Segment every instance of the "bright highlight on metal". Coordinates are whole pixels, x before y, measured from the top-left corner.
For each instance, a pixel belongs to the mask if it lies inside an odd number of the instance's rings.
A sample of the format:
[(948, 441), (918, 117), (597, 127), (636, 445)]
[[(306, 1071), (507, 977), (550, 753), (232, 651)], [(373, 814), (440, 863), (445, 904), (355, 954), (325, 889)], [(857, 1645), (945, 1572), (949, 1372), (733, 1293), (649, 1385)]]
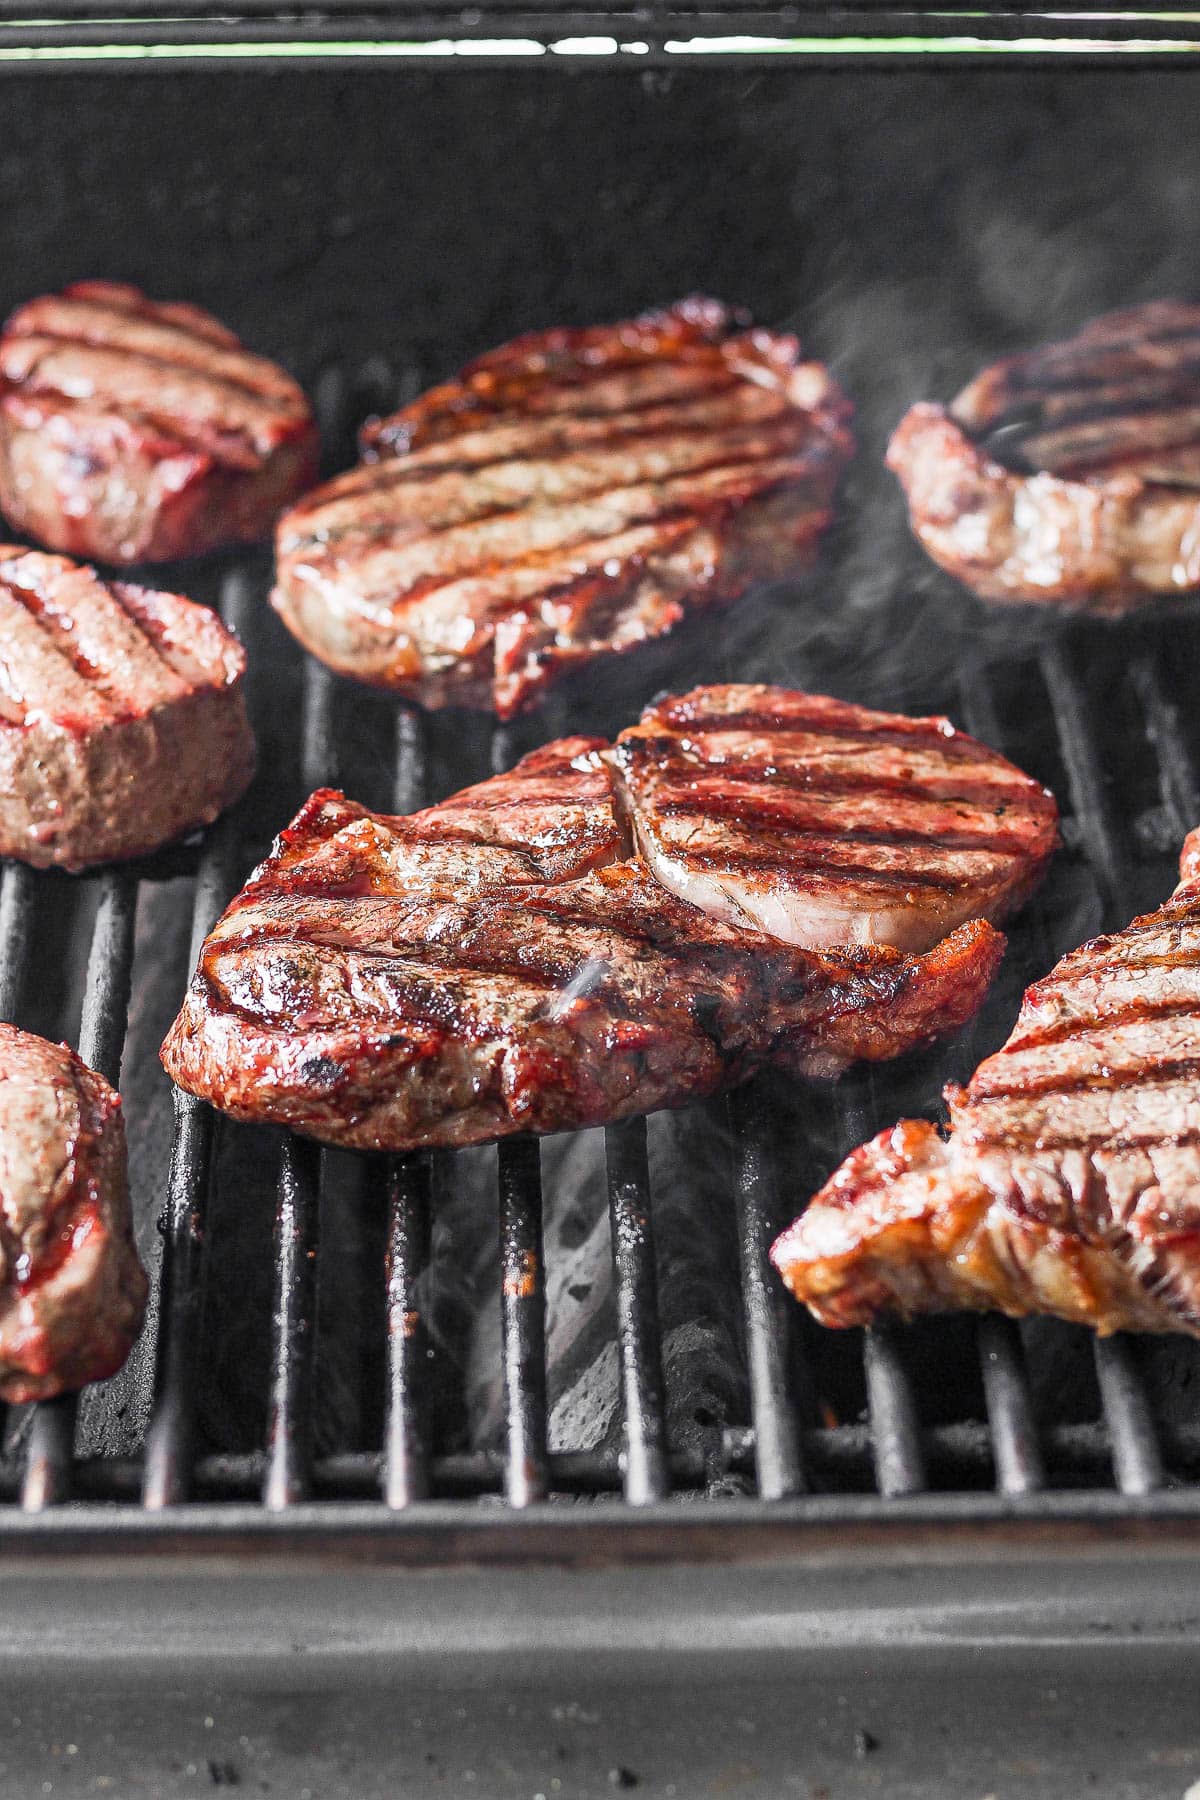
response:
[[(336, 59), (340, 60), (534, 58), (552, 55), (582, 57), (639, 57), (649, 53), (650, 45), (640, 41), (622, 42), (610, 37), (578, 37), (542, 42), (531, 39), (399, 41), (395, 40), (331, 41), (236, 41), (204, 43), (84, 43), (76, 45), (6, 44), (0, 27), (0, 64), (98, 62)], [(1119, 40), (1033, 37), (993, 39), (968, 36), (780, 38), (736, 35), (666, 40), (662, 50), (673, 58), (761, 55), (800, 58), (913, 56), (1114, 55), (1196, 53), (1200, 41), (1144, 38)]]

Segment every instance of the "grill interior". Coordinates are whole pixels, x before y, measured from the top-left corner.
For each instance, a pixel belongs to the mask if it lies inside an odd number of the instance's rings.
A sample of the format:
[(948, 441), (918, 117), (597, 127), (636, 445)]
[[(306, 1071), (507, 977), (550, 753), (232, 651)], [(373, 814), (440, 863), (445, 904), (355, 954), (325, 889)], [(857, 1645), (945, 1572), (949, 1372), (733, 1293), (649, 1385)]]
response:
[[(588, 674), (533, 717), (503, 730), (464, 715), (421, 716), (307, 663), (265, 605), (271, 566), (263, 552), (146, 575), (217, 606), (247, 642), (261, 773), (246, 801), (204, 839), (141, 866), (72, 879), (7, 866), (0, 881), (0, 1015), (72, 1043), (125, 1092), (138, 1242), (156, 1278), (150, 1320), (125, 1372), (81, 1398), (9, 1413), (0, 1450), (0, 1541), (15, 1542), (27, 1512), (51, 1512), (65, 1533), (122, 1519), (135, 1532), (191, 1501), (212, 1530), (272, 1529), (288, 1515), (415, 1536), (422, 1519), (457, 1527), (584, 1509), (599, 1523), (686, 1520), (880, 1521), (951, 1512), (972, 1520), (1200, 1513), (1199, 1354), (1186, 1339), (1101, 1342), (1056, 1322), (946, 1319), (864, 1334), (823, 1332), (785, 1300), (765, 1257), (770, 1240), (850, 1148), (896, 1117), (934, 1112), (943, 1081), (962, 1078), (1008, 1034), (1022, 988), (1071, 946), (1156, 904), (1172, 889), (1181, 837), (1200, 817), (1200, 732), (1188, 688), (1200, 660), (1200, 612), (1183, 604), (1107, 626), (983, 610), (932, 569), (911, 541), (881, 445), (910, 399), (954, 392), (981, 362), (1138, 297), (1194, 291), (1195, 107), (1185, 78), (1079, 75), (1068, 81), (804, 76), (739, 76), (679, 77), (668, 90), (597, 76), (558, 82), (461, 74), (292, 85), (198, 76), (69, 84), (71, 106), (48, 107), (42, 81), (8, 85), (11, 152), (0, 178), (24, 261), (5, 272), (4, 305), (83, 273), (116, 275), (209, 304), (257, 347), (289, 359), (316, 397), (331, 470), (351, 460), (354, 426), (444, 375), (468, 354), (530, 325), (613, 317), (700, 286), (749, 302), (764, 322), (797, 326), (858, 402), (861, 449), (820, 565), (802, 580), (756, 595), (702, 634)], [(725, 1101), (570, 1138), (428, 1157), (359, 1158), (225, 1121), (169, 1088), (155, 1060), (203, 935), (276, 831), (316, 784), (335, 783), (372, 806), (404, 812), (493, 771), (563, 730), (615, 734), (659, 689), (732, 678), (779, 680), (905, 711), (943, 711), (1052, 786), (1063, 808), (1065, 843), (1037, 900), (1012, 924), (1008, 959), (978, 1021), (945, 1048), (817, 1088), (767, 1077)], [(192, 157), (218, 110), (229, 126), (198, 177)]]
[[(979, 1021), (947, 1049), (818, 1088), (762, 1079), (726, 1101), (650, 1125), (669, 1184), (703, 1188), (694, 1239), (672, 1195), (669, 1244), (656, 1246), (657, 1195), (644, 1119), (608, 1128), (580, 1174), (569, 1144), (514, 1140), (490, 1151), (381, 1158), (331, 1154), (284, 1134), (232, 1125), (189, 1096), (176, 1095), (154, 1321), (127, 1371), (101, 1390), (14, 1412), (7, 1424), (0, 1493), (20, 1510), (119, 1499), (156, 1511), (190, 1500), (255, 1501), (275, 1515), (303, 1501), (381, 1501), (397, 1513), (433, 1497), (467, 1508), (492, 1495), (516, 1509), (560, 1496), (645, 1506), (677, 1492), (776, 1501), (812, 1494), (899, 1496), (975, 1493), (977, 1518), (1015, 1495), (1116, 1493), (1200, 1501), (1200, 1429), (1187, 1404), (1197, 1361), (1191, 1344), (1107, 1341), (1044, 1320), (1024, 1329), (996, 1317), (830, 1335), (784, 1300), (766, 1255), (772, 1236), (843, 1153), (884, 1123), (934, 1104), (943, 1078), (962, 1076), (1005, 1035), (1020, 987), (1087, 932), (1122, 923), (1169, 888), (1172, 853), (1200, 811), (1194, 750), (1173, 680), (1196, 650), (1196, 625), (1185, 615), (1117, 631), (1077, 624), (1016, 655), (958, 658), (923, 696), (1054, 784), (1064, 808), (1066, 845), (1041, 896), (1014, 927), (1005, 972)], [(203, 935), (296, 795), (335, 779), (374, 802), (406, 811), (562, 729), (615, 729), (659, 683), (655, 662), (610, 670), (552, 701), (550, 715), (498, 730), (462, 715), (432, 719), (337, 681), (293, 647), (263, 604), (270, 567), (258, 556), (177, 577), (191, 591), (215, 599), (252, 654), (251, 704), (265, 757), (260, 790), (202, 843), (141, 867), (72, 880), (7, 865), (0, 888), (0, 1014), (77, 1042), (82, 1055), (114, 1082), (120, 1074), (133, 993), (166, 1019)], [(564, 1297), (556, 1259), (575, 1267), (562, 1210), (594, 1241), (607, 1207), (612, 1284), (596, 1312), (617, 1359), (611, 1385), (550, 1430), (546, 1314), (549, 1285), (560, 1336), (590, 1294)], [(331, 369), (317, 390), (333, 460), (345, 460), (364, 386)], [(720, 674), (738, 659), (738, 637), (770, 630), (771, 608), (815, 605), (813, 578), (764, 600), (752, 625), (731, 619)], [(145, 1066), (129, 1102), (135, 1176), (146, 1167)], [(188, 909), (191, 941), (164, 959), (157, 934)], [(420, 385), (415, 369), (394, 380), (374, 366), (375, 403)], [(676, 678), (712, 664), (706, 648), (665, 656)], [(143, 1246), (152, 1260), (154, 1193), (137, 1192)], [(486, 1268), (488, 1291), (456, 1291), (446, 1272)], [(542, 1215), (557, 1221), (548, 1254)]]

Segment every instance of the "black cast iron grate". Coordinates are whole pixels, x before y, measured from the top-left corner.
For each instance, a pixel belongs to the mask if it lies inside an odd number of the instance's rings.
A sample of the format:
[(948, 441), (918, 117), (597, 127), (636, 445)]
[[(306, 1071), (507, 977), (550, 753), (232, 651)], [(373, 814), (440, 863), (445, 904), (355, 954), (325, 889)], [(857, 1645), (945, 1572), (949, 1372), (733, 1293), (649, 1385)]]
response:
[[(149, 1421), (135, 1450), (83, 1443), (75, 1397), (44, 1404), (9, 1425), (0, 1476), (0, 1545), (26, 1515), (54, 1509), (64, 1528), (102, 1525), (113, 1501), (140, 1508), (145, 1521), (202, 1500), (244, 1529), (249, 1501), (263, 1524), (304, 1504), (334, 1529), (365, 1502), (382, 1503), (399, 1530), (440, 1501), (466, 1519), (487, 1496), (517, 1510), (574, 1496), (594, 1498), (610, 1519), (684, 1493), (704, 1494), (716, 1514), (729, 1496), (782, 1504), (775, 1516), (837, 1518), (838, 1496), (858, 1495), (854, 1517), (886, 1517), (897, 1501), (970, 1493), (973, 1520), (1002, 1519), (1015, 1501), (1058, 1518), (1087, 1515), (1093, 1503), (1200, 1517), (1200, 1418), (1165, 1414), (1137, 1341), (1094, 1343), (1095, 1416), (1039, 1419), (1018, 1326), (994, 1316), (960, 1327), (943, 1354), (974, 1359), (981, 1402), (970, 1416), (929, 1422), (929, 1359), (914, 1373), (907, 1330), (888, 1326), (861, 1335), (862, 1412), (848, 1420), (820, 1414), (812, 1328), (784, 1298), (766, 1256), (771, 1237), (808, 1187), (776, 1147), (780, 1107), (803, 1139), (809, 1122), (837, 1113), (837, 1154), (910, 1105), (886, 1069), (824, 1091), (749, 1087), (727, 1101), (736, 1256), (723, 1277), (736, 1290), (749, 1415), (698, 1444), (670, 1440), (646, 1121), (623, 1123), (604, 1133), (622, 1443), (594, 1449), (548, 1449), (541, 1149), (535, 1141), (508, 1141), (495, 1154), (504, 1419), (500, 1441), (483, 1448), (439, 1450), (431, 1407), (426, 1275), (440, 1184), (453, 1180), (453, 1163), (422, 1155), (362, 1159), (368, 1195), (386, 1221), (384, 1256), (374, 1271), (386, 1333), (380, 1436), (372, 1448), (314, 1454), (320, 1196), (325, 1156), (315, 1145), (285, 1137), (279, 1149), (265, 1427), (256, 1449), (212, 1447), (197, 1429), (197, 1385), (202, 1370), (206, 1211), (222, 1123), (204, 1104), (177, 1092), (159, 1278)], [(40, 922), (85, 891), (96, 897), (77, 1040), (81, 1054), (112, 1081), (119, 1078), (132, 983), (139, 885), (185, 871), (192, 875), (191, 957), (249, 864), (233, 817), (210, 832), (190, 866), (181, 852), (156, 869), (113, 869), (74, 883), (7, 864), (0, 879), (0, 1016), (25, 1023), (36, 967)], [(1131, 879), (1125, 796), (1112, 782), (1083, 639), (1052, 636), (1034, 653), (1065, 778), (1061, 795), (1077, 885), (1093, 907), (1092, 925), (1120, 925), (1147, 901)], [(1148, 629), (1132, 638), (1125, 684), (1153, 762), (1161, 826), (1158, 866), (1200, 816), (1196, 762), (1174, 693), (1171, 640)], [(305, 665), (296, 772), (304, 791), (337, 772), (336, 683), (314, 663)], [(1022, 720), (1003, 711), (985, 669), (965, 663), (946, 702), (968, 728), (1019, 756)], [(430, 739), (421, 718), (402, 708), (395, 711), (391, 803), (409, 811), (430, 793)], [(219, 575), (220, 610), (254, 647), (263, 613), (265, 565), (253, 557)], [(318, 389), (328, 441), (345, 454), (355, 398), (335, 370)], [(1036, 909), (1008, 983), (1011, 994), (1054, 960)], [(503, 768), (522, 748), (503, 727), (491, 734), (490, 762)], [(260, 669), (251, 708), (280, 709)], [(962, 1075), (981, 1052), (969, 1036), (950, 1066)], [(930, 1074), (927, 1104), (946, 1069)]]

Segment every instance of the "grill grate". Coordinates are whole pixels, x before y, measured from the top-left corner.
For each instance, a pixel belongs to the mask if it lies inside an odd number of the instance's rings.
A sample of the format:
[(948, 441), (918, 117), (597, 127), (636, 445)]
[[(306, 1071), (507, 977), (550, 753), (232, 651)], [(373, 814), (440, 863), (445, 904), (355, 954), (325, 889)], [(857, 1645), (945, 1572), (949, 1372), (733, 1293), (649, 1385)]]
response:
[[(28, 1514), (75, 1503), (61, 1518), (87, 1523), (99, 1502), (123, 1501), (146, 1518), (206, 1500), (244, 1527), (249, 1502), (265, 1530), (272, 1517), (316, 1506), (332, 1528), (370, 1500), (416, 1521), (439, 1501), (469, 1517), (479, 1496), (521, 1511), (572, 1496), (596, 1499), (617, 1519), (689, 1491), (772, 1502), (774, 1517), (825, 1519), (852, 1495), (886, 1519), (910, 1503), (973, 1495), (971, 1517), (1000, 1519), (1017, 1501), (1062, 1518), (1126, 1500), (1173, 1517), (1200, 1509), (1200, 1418), (1166, 1416), (1137, 1344), (1119, 1339), (1095, 1344), (1096, 1417), (1049, 1417), (1034, 1391), (1021, 1330), (1002, 1318), (936, 1327), (939, 1355), (977, 1364), (979, 1402), (969, 1416), (931, 1417), (928, 1358), (914, 1332), (889, 1325), (840, 1340), (837, 1348), (783, 1298), (766, 1256), (774, 1231), (832, 1158), (914, 1103), (903, 1082), (920, 1081), (919, 1106), (934, 1096), (946, 1061), (903, 1077), (886, 1070), (849, 1077), (830, 1095), (754, 1084), (726, 1102), (732, 1261), (748, 1401), (745, 1421), (681, 1439), (672, 1429), (664, 1320), (679, 1294), (659, 1286), (653, 1169), (644, 1119), (603, 1133), (621, 1428), (588, 1450), (550, 1447), (541, 1148), (535, 1141), (509, 1140), (495, 1152), (503, 1428), (486, 1448), (439, 1449), (436, 1326), (429, 1297), (435, 1226), (457, 1162), (443, 1154), (352, 1158), (363, 1216), (379, 1220), (376, 1299), (385, 1336), (376, 1448), (313, 1452), (321, 1403), (320, 1230), (324, 1206), (339, 1204), (339, 1157), (285, 1136), (279, 1147), (264, 1428), (257, 1448), (208, 1448), (198, 1415), (210, 1192), (221, 1155), (237, 1153), (233, 1130), (188, 1095), (174, 1095), (174, 1140), (166, 1189), (151, 1401), (140, 1451), (83, 1451), (77, 1401), (45, 1403), (9, 1422), (0, 1469), (0, 1541)], [(117, 870), (71, 882), (11, 865), (0, 875), (0, 1016), (42, 1025), (30, 994), (43, 917), (94, 903), (77, 1041), (82, 1055), (112, 1081), (119, 1075), (133, 980), (138, 890), (163, 870)], [(1076, 633), (1036, 652), (1064, 779), (1059, 785), (1077, 861), (1070, 942), (1094, 927), (1119, 925), (1154, 897), (1135, 861), (1122, 797), (1110, 784), (1091, 675)], [(1138, 708), (1162, 813), (1159, 868), (1200, 813), (1196, 760), (1152, 628), (1140, 633), (1127, 667), (1127, 700)], [(415, 714), (397, 708), (383, 800), (403, 812), (481, 770), (442, 769), (435, 736)], [(338, 779), (348, 754), (338, 728), (338, 684), (311, 661), (303, 668), (296, 777), (305, 790)], [(248, 865), (236, 818), (210, 832), (193, 867), (190, 959)], [(952, 1053), (959, 1074), (1005, 1032), (1016, 991), (1062, 948), (1060, 923), (1034, 911), (990, 1023), (980, 1021)], [(955, 710), (968, 728), (1022, 758), (993, 671), (974, 665), (961, 670)], [(262, 631), (262, 568), (251, 558), (220, 579), (222, 616), (254, 646)], [(856, 1363), (861, 1416), (830, 1418), (826, 1401), (828, 1356)], [(327, 440), (346, 450), (354, 390), (327, 377), (322, 383)], [(503, 769), (526, 747), (518, 730), (502, 729), (463, 755)], [(281, 707), (258, 664), (251, 693), (264, 718)], [(782, 1147), (781, 1120), (805, 1152), (799, 1159)]]

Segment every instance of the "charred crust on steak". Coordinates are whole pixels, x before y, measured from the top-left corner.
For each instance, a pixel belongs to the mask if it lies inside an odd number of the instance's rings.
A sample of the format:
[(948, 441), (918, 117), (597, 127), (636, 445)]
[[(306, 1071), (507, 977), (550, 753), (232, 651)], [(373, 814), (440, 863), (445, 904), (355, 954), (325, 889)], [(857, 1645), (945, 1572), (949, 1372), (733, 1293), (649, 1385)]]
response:
[(822, 365), (802, 361), (799, 342), (790, 335), (748, 330), (716, 301), (692, 301), (615, 326), (533, 333), (493, 351), (392, 417), (364, 428), (361, 466), (315, 490), (278, 522), (275, 607), (303, 645), (336, 669), (433, 707), (460, 703), (510, 717), (539, 702), (549, 683), (600, 656), (631, 650), (672, 631), (701, 607), (735, 599), (754, 581), (783, 574), (808, 560), (827, 522), (836, 482), (852, 450), (847, 401)]
[(243, 700), (244, 652), (214, 613), (181, 597), (101, 579), (95, 570), (52, 555), (0, 545), (0, 853), (41, 866), (79, 867), (147, 854), (171, 839), (211, 821), (243, 792), (254, 772), (254, 747)]
[(907, 495), (913, 529), (933, 559), (987, 600), (1049, 602), (1115, 616), (1161, 596), (1192, 592), (1200, 583), (1200, 305), (1162, 300), (1095, 319), (1069, 339), (1012, 357), (983, 371), (948, 407), (925, 403), (912, 407), (894, 433), (887, 458)]
[(82, 282), (17, 308), (0, 334), (0, 505), (11, 523), (53, 548), (115, 564), (177, 559), (268, 536), (278, 512), (316, 479), (319, 442), (311, 408), (301, 389), (280, 367), (244, 349), (233, 334), (197, 307), (153, 301), (126, 283)]
[(1157, 911), (1073, 951), (1027, 992), (1008, 1044), (979, 1067), (966, 1087), (948, 1086), (949, 1128), (941, 1134), (925, 1121), (903, 1121), (854, 1152), (775, 1245), (771, 1255), (791, 1291), (824, 1323), (835, 1326), (866, 1324), (880, 1314), (996, 1307), (1016, 1317), (1039, 1311), (1109, 1331), (1200, 1332), (1200, 1108), (1196, 1078), (1200, 1063), (1200, 888), (1195, 869), (1200, 834), (1192, 833), (1183, 849), (1180, 886)]
[[(999, 932), (977, 917), (915, 956), (878, 943), (810, 949), (717, 917), (665, 888), (629, 842), (640, 801), (621, 789), (611, 751), (592, 738), (545, 745), (510, 771), (409, 817), (378, 816), (326, 789), (311, 798), (207, 938), (189, 993), (162, 1051), (173, 1079), (240, 1118), (274, 1120), (331, 1143), (378, 1150), (477, 1142), (519, 1131), (551, 1132), (607, 1122), (714, 1094), (771, 1062), (801, 1077), (833, 1077), (854, 1060), (888, 1058), (954, 1029), (976, 1010), (1004, 948)], [(711, 688), (707, 702), (731, 715), (775, 716), (794, 704), (839, 705), (778, 690)], [(946, 743), (949, 727), (892, 720), (887, 728), (907, 743)], [(1048, 816), (1042, 796), (1024, 874), (1036, 873)], [(962, 766), (980, 768), (984, 748), (953, 738)], [(1003, 764), (1022, 793), (1028, 778)]]
[(0, 1398), (13, 1405), (43, 1399), (116, 1373), (141, 1327), (148, 1286), (133, 1241), (127, 1185), (124, 1134), (119, 1096), (66, 1046), (52, 1044), (7, 1025), (0, 1025)]

